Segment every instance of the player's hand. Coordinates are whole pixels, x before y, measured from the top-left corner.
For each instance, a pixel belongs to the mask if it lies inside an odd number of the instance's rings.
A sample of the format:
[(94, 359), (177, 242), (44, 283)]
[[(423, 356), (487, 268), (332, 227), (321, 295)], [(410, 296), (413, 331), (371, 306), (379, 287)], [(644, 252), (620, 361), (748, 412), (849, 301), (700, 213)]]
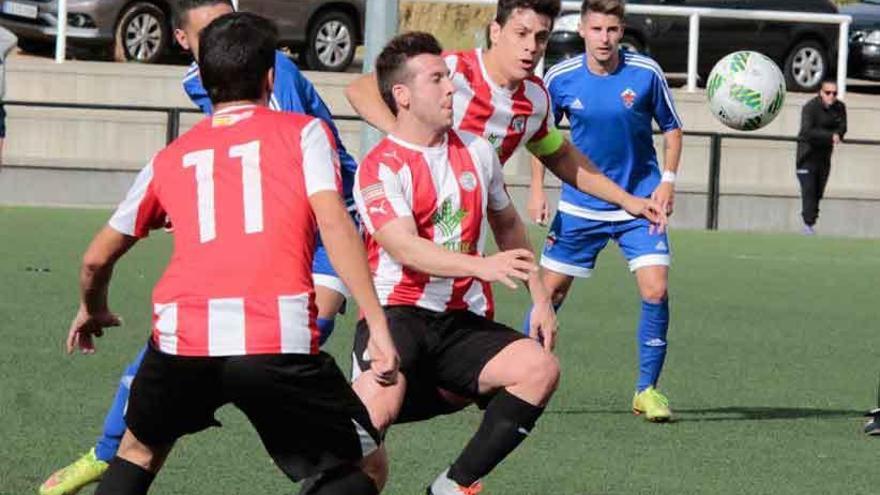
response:
[(659, 233), (664, 232), (667, 224), (667, 215), (665, 209), (661, 207), (657, 200), (641, 198), (630, 195), (624, 201), (621, 206), (630, 214), (637, 217), (643, 217), (647, 219), (653, 224), (651, 229)]
[(529, 198), (527, 204), (527, 212), (530, 219), (539, 225), (546, 226), (549, 219), (549, 210), (545, 193), (542, 187), (531, 187)]
[(530, 337), (539, 341), (547, 351), (552, 351), (556, 343), (556, 335), (558, 326), (555, 312), (550, 302), (538, 304), (534, 304), (530, 317)]
[(370, 334), (367, 349), (370, 359), (370, 366), (376, 380), (380, 385), (385, 386), (394, 385), (397, 381), (400, 361), (398, 353), (394, 344), (387, 326), (387, 322), (386, 321), (368, 323)]
[(835, 145), (836, 145), (840, 144), (841, 140), (840, 135), (836, 133), (835, 133), (833, 134), (832, 135), (832, 144)]
[(477, 278), (487, 282), (500, 282), (512, 289), (517, 289), (516, 279), (526, 282), (532, 274), (538, 270), (533, 253), (529, 250), (520, 248), (499, 252), (478, 261)]
[(671, 182), (661, 182), (659, 186), (654, 191), (651, 196), (652, 199), (658, 202), (660, 207), (666, 213), (667, 217), (672, 215), (674, 207), (674, 198), (675, 194), (674, 189), (674, 184)]
[(81, 306), (78, 311), (70, 327), (66, 341), (66, 349), (68, 354), (73, 353), (75, 349), (80, 349), (83, 354), (90, 354), (95, 352), (94, 342), (94, 338), (103, 336), (103, 328), (119, 326), (123, 323), (120, 317), (106, 309), (95, 314), (89, 314), (84, 306)]

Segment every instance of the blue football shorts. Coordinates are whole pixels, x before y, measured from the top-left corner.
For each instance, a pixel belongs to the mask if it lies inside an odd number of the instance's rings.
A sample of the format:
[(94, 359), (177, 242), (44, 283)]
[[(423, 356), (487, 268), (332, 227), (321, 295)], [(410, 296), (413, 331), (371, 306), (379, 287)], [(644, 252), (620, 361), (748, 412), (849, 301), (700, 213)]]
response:
[(622, 253), (629, 263), (630, 270), (634, 272), (640, 268), (648, 266), (669, 266), (671, 261), (670, 245), (666, 232), (659, 233), (651, 231), (651, 223), (643, 218), (621, 221), (610, 221), (586, 219), (563, 212), (557, 212), (546, 239), (541, 261), (542, 266), (554, 272), (577, 277), (589, 277), (595, 267), (597, 256), (612, 238), (617, 243)]

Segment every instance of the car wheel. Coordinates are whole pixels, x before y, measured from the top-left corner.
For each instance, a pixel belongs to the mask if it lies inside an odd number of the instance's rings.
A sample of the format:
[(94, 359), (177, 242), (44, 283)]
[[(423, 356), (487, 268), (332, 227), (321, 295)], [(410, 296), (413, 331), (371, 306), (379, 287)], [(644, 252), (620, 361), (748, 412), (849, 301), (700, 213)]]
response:
[(310, 69), (322, 71), (344, 71), (352, 62), (356, 48), (354, 22), (348, 14), (341, 12), (328, 11), (320, 14), (310, 25), (305, 53), (306, 64)]
[(636, 38), (630, 35), (624, 35), (621, 40), (619, 44), (622, 48), (628, 51), (636, 53), (645, 53), (645, 49), (642, 43)]
[(829, 65), (828, 56), (824, 47), (816, 41), (807, 40), (799, 43), (791, 50), (786, 58), (784, 69), (784, 73), (788, 89), (795, 91), (812, 92), (817, 90), (829, 71)]
[(120, 17), (115, 33), (114, 44), (114, 59), (118, 61), (133, 61), (145, 63), (154, 63), (166, 53), (171, 37), (170, 27), (167, 21), (165, 13), (156, 5), (145, 2), (135, 2), (125, 9)]

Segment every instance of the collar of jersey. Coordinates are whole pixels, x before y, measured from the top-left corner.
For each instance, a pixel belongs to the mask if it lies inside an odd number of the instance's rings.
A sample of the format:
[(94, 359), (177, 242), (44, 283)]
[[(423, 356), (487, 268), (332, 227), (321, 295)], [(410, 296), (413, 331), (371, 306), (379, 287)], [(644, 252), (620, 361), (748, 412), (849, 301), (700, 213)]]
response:
[(246, 104), (242, 105), (239, 105), (228, 107), (214, 113), (214, 115), (220, 115), (228, 113), (232, 113), (248, 109), (255, 109), (259, 106), (255, 104)]
[[(510, 90), (497, 85), (491, 78), (484, 64), (483, 57), (482, 48), (477, 48), (475, 49), (477, 61), (483, 78), (493, 91), (496, 91), (509, 96), (513, 94), (515, 90)], [(519, 84), (523, 84), (522, 80)]]
[(392, 134), (388, 134), (388, 138), (395, 143), (409, 149), (420, 152), (436, 153), (445, 152), (448, 144), (448, 133), (444, 134), (442, 143), (440, 145), (429, 147), (417, 145), (404, 140)]

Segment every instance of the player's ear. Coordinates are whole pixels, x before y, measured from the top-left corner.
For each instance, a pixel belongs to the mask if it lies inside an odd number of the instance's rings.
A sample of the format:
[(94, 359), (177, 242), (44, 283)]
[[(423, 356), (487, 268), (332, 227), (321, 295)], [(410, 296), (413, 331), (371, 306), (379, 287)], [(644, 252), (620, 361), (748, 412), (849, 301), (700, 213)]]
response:
[(489, 31), (490, 47), (495, 46), (499, 43), (502, 27), (498, 22), (493, 20), (489, 27)]
[(174, 31), (174, 36), (179, 45), (186, 51), (191, 51), (188, 41), (187, 37), (185, 33), (182, 29), (176, 28)]
[(392, 88), (392, 94), (395, 101), (397, 105), (398, 109), (409, 108), (411, 99), (411, 93), (409, 89), (406, 85), (402, 84), (395, 84)]

